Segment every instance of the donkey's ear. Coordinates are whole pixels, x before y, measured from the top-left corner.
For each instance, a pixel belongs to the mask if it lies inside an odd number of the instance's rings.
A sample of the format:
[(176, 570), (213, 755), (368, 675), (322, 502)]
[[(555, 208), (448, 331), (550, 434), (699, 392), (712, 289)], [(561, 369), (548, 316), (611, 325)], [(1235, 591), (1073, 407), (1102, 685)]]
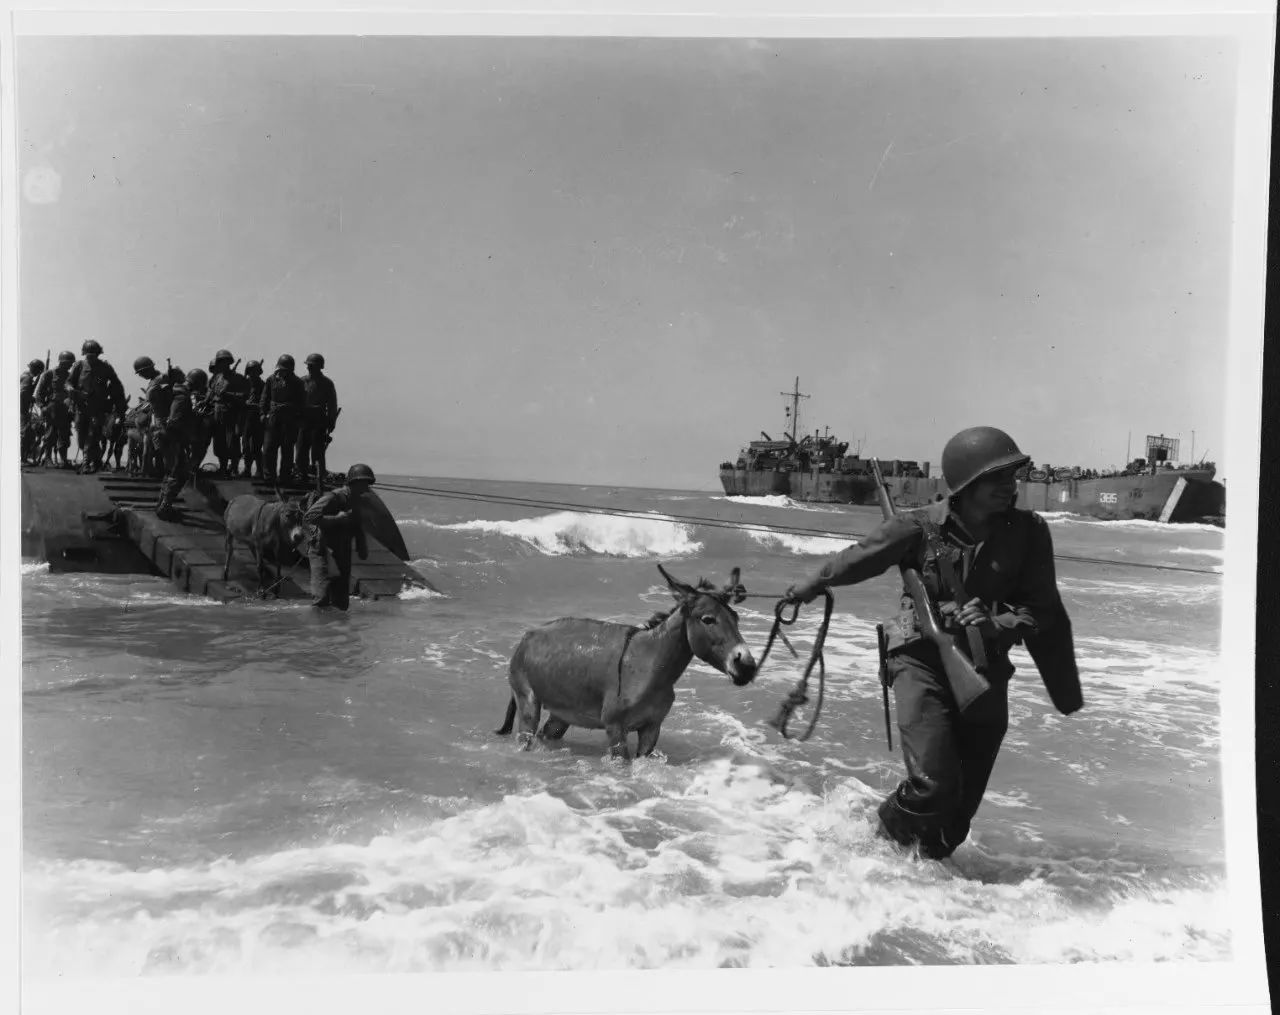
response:
[(747, 593), (745, 586), (740, 582), (740, 568), (736, 567), (731, 571), (730, 578), (728, 584), (722, 590), (728, 602), (735, 603), (739, 603), (745, 600)]
[(693, 595), (697, 592), (692, 587), (676, 579), (659, 563), (657, 566), (666, 581), (673, 594), (679, 598)]

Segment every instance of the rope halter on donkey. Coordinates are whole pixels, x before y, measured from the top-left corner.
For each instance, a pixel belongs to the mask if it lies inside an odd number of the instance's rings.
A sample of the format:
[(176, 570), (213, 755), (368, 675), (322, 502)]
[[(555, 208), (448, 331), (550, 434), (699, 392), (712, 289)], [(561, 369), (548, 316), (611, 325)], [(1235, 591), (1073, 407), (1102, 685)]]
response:
[[(700, 577), (693, 588), (698, 592), (708, 595), (727, 607), (743, 602), (748, 596), (746, 588), (740, 581), (740, 568), (736, 567), (731, 571), (729, 582), (718, 590), (710, 580)], [(678, 610), (687, 608), (689, 601), (682, 601), (665, 611), (657, 611), (643, 624), (639, 626), (639, 630), (649, 630), (659, 625)], [(657, 564), (659, 571), (670, 582), (677, 581), (665, 569), (662, 565)]]

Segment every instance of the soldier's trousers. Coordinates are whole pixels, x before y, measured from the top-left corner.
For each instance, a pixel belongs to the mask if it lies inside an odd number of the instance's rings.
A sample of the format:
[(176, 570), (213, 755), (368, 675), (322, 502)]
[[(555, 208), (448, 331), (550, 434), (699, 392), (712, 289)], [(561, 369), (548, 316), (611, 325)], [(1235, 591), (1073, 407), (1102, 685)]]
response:
[(967, 837), (972, 819), (981, 802), (1008, 724), (1007, 678), (991, 677), (989, 689), (961, 713), (951, 692), (938, 654), (923, 647), (905, 650), (889, 658), (889, 671), (896, 703), (898, 724), (907, 776), (879, 807), (879, 816), (885, 832), (902, 845), (918, 845), (922, 856), (938, 860), (950, 855)]
[(260, 477), (263, 473), (263, 427), (257, 408), (251, 408), (246, 411), (243, 423), (242, 436), (242, 449), (246, 472), (255, 471)]
[(299, 429), (298, 434), (296, 464), (299, 474), (311, 472), (313, 468), (321, 474), (326, 470), (327, 428), (323, 423), (318, 425), (305, 422)]
[(22, 417), (20, 432), (20, 449), (21, 461), (25, 463), (35, 458), (37, 451), (38, 429), (35, 421), (28, 410)]
[(46, 453), (51, 455), (56, 451), (59, 457), (65, 458), (70, 447), (72, 422), (70, 412), (61, 404), (56, 407), (50, 406), (44, 410), (47, 427), (41, 452), (41, 459)]
[(161, 484), (157, 508), (172, 507), (188, 477), (189, 471), (189, 444), (180, 437), (153, 433), (153, 439), (163, 464), (164, 476)]
[(220, 467), (228, 467), (233, 471), (238, 469), (241, 456), (241, 429), (238, 417), (234, 412), (226, 411), (220, 414), (215, 410), (212, 426), (213, 430), (212, 438), (214, 455), (218, 460)]
[(276, 418), (269, 418), (265, 420), (262, 457), (262, 473), (264, 479), (275, 480), (279, 474), (287, 474), (293, 470), (293, 457), (297, 431), (297, 427), (295, 421)]
[[(352, 540), (350, 534), (344, 533), (336, 538), (313, 538), (309, 545), (308, 556), (313, 601), (312, 605), (316, 607), (332, 606), (344, 611), (348, 610), (352, 563)], [(331, 551), (338, 574), (330, 574), (328, 560)]]
[(188, 465), (188, 471), (198, 471), (208, 452), (213, 436), (213, 427), (212, 420), (206, 416), (197, 416), (195, 421), (192, 425), (193, 431), (190, 441)]
[(105, 440), (105, 410), (99, 411), (92, 409), (81, 409), (76, 412), (75, 420), (76, 436), (83, 453), (83, 462), (85, 466), (95, 468), (101, 465)]

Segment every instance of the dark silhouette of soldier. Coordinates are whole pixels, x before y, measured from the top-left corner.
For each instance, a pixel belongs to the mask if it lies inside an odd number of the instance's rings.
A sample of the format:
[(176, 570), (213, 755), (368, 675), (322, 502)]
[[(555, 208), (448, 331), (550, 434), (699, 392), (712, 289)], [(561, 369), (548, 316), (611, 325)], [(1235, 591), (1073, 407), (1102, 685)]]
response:
[(245, 410), (249, 389), (246, 379), (234, 369), (232, 352), (222, 349), (217, 352), (212, 364), (207, 396), (212, 407), (213, 450), (219, 464), (219, 475), (226, 478), (236, 475), (239, 471)]
[(46, 430), (39, 458), (41, 462), (51, 461), (63, 468), (69, 467), (68, 455), (71, 437), (72, 418), (68, 382), (75, 358), (71, 351), (59, 352), (57, 366), (47, 369), (37, 383), (34, 395), (36, 405), (39, 409), (46, 424)]
[(153, 438), (161, 455), (165, 474), (161, 485), (156, 511), (157, 518), (169, 521), (180, 521), (182, 516), (174, 504), (188, 476), (192, 441), (199, 431), (199, 425), (186, 378), (171, 382), (169, 409), (164, 417), (153, 418)]
[(20, 452), (22, 464), (27, 464), (35, 458), (37, 451), (36, 442), (39, 430), (37, 421), (33, 415), (36, 384), (44, 372), (45, 366), (42, 360), (34, 359), (28, 363), (27, 368), (20, 376)]
[(322, 372), (326, 361), (321, 354), (313, 353), (306, 358), (307, 376), (303, 378), (304, 400), (297, 447), (296, 468), (300, 478), (322, 480), (326, 471), (326, 452), (338, 413), (336, 390), (333, 381)]
[(174, 381), (170, 373), (160, 373), (150, 357), (144, 355), (137, 358), (133, 365), (135, 374), (147, 383), (143, 397), (147, 410), (140, 466), (142, 474), (150, 476), (165, 476), (164, 455), (164, 442), (172, 402)]
[(293, 458), (298, 426), (305, 398), (302, 382), (294, 372), (294, 358), (289, 354), (283, 354), (278, 359), (275, 371), (265, 382), (259, 406), (264, 428), (263, 463), (263, 479), (269, 482), (294, 478)]
[(242, 437), (242, 451), (245, 465), (244, 476), (249, 477), (256, 474), (260, 479), (263, 475), (263, 426), (260, 405), (265, 384), (262, 378), (263, 369), (260, 360), (251, 360), (246, 364), (244, 377), (246, 388), (246, 401), (244, 409)]
[(67, 382), (75, 407), (75, 420), (77, 439), (83, 454), (82, 473), (94, 473), (101, 468), (105, 442), (105, 428), (108, 414), (113, 411), (123, 416), (126, 410), (125, 397), (123, 387), (113, 367), (105, 360), (101, 359), (102, 347), (96, 340), (90, 339), (82, 344), (82, 359), (72, 367)]

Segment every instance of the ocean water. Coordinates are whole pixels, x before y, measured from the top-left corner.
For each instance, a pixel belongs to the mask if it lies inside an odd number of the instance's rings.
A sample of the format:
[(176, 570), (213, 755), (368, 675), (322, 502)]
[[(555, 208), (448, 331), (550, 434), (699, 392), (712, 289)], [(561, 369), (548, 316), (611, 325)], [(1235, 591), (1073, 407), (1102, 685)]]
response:
[[(681, 680), (655, 756), (628, 765), (607, 758), (603, 732), (573, 728), (562, 742), (523, 752), (495, 733), (509, 699), (505, 663), (525, 629), (563, 615), (638, 622), (671, 603), (657, 561), (685, 580), (724, 581), (736, 565), (749, 592), (777, 594), (878, 519), (877, 511), (673, 491), (404, 479), (409, 485), (652, 513), (638, 518), (384, 491), (417, 565), (440, 589), (317, 616), (303, 602), (215, 604), (177, 594), (160, 578), (54, 574), (40, 562), (23, 562), (23, 972), (30, 977), (325, 972), (550, 970), (1228, 959), (1231, 953), (1219, 771), (1219, 641), (1222, 533), (1209, 527), (1097, 522), (1050, 514), (1063, 593), (1077, 630), (1087, 707), (1072, 718), (1056, 714), (1027, 656), (1017, 653), (1009, 734), (969, 841), (946, 863), (923, 862), (873, 837), (876, 804), (901, 776), (901, 761), (885, 747), (873, 627), (896, 603), (896, 575), (838, 591), (827, 647), (826, 705), (812, 740), (787, 742), (765, 724), (803, 670), (779, 645), (754, 683), (744, 688), (696, 660)], [(773, 617), (770, 599), (751, 599), (738, 608), (746, 641), (759, 653)], [(822, 612), (815, 603), (789, 633), (806, 654)], [(662, 512), (751, 525), (750, 529), (663, 520)], [(1194, 572), (1119, 567), (1071, 557), (1196, 568)], [(834, 535), (777, 533), (780, 525)]]

